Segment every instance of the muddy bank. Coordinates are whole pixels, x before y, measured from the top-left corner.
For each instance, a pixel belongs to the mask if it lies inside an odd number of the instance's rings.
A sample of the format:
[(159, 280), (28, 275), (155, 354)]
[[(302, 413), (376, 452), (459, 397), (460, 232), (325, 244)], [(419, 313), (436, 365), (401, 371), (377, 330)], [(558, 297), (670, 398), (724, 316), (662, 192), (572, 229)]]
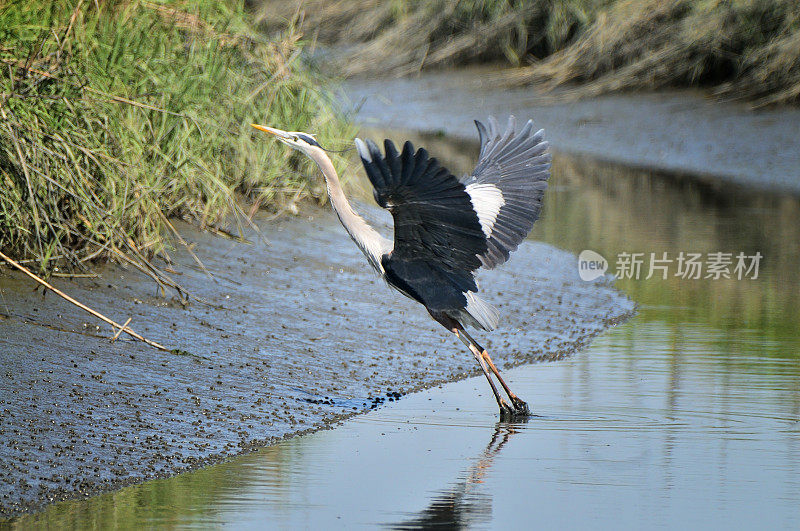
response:
[[(0, 515), (7, 517), (61, 499), (86, 496), (149, 478), (165, 476), (215, 461), (305, 430), (321, 427), (409, 391), (476, 373), (471, 358), (415, 304), (388, 290), (371, 271), (327, 208), (299, 218), (259, 223), (269, 244), (256, 239), (244, 245), (181, 226), (185, 238), (194, 243), (213, 278), (194, 268), (191, 257), (177, 253), (181, 283), (210, 304), (192, 303), (187, 307), (156, 295), (154, 285), (133, 271), (117, 267), (104, 268), (101, 278), (54, 282), (92, 307), (118, 319), (133, 318), (131, 326), (146, 336), (190, 354), (166, 354), (123, 339), (111, 343), (112, 329), (98, 324), (50, 293), (44, 296), (25, 279), (0, 269), (0, 350), (3, 365), (0, 392)], [(504, 312), (502, 329), (481, 338), (503, 366), (562, 357), (585, 345), (590, 338), (631, 313), (633, 304), (605, 283), (586, 284), (578, 280), (574, 256), (544, 244), (525, 243), (508, 266), (483, 277), (486, 296)]]
[(353, 79), (343, 85), (350, 103), (358, 108), (357, 118), (364, 124), (386, 128), (433, 132), (478, 139), (472, 119), (482, 119), (491, 113), (501, 118), (511, 113), (522, 119), (532, 118), (539, 127), (543, 127), (554, 149), (634, 166), (692, 174), (696, 178), (723, 184), (730, 183), (773, 191), (800, 194), (800, 110), (791, 107), (752, 111), (744, 104), (714, 102), (705, 98), (699, 92), (681, 91), (598, 96), (577, 101), (559, 101), (558, 93), (543, 95), (533, 88), (506, 88), (499, 85), (494, 69), (465, 69), (456, 71), (425, 73), (418, 77), (402, 79)]

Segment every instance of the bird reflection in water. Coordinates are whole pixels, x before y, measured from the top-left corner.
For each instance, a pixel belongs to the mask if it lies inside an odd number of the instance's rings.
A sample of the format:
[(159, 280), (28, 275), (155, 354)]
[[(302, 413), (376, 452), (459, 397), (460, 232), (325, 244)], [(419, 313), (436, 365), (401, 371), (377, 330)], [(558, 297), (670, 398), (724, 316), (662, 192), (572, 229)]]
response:
[(520, 430), (521, 424), (527, 422), (527, 419), (521, 419), (516, 423), (499, 422), (496, 426), (490, 441), (475, 463), (465, 470), (460, 479), (448, 488), (436, 493), (427, 508), (408, 520), (385, 526), (391, 529), (404, 530), (411, 530), (435, 528), (452, 529), (469, 528), (477, 524), (488, 522), (492, 512), (492, 495), (482, 491), (481, 487), (496, 457), (512, 436)]

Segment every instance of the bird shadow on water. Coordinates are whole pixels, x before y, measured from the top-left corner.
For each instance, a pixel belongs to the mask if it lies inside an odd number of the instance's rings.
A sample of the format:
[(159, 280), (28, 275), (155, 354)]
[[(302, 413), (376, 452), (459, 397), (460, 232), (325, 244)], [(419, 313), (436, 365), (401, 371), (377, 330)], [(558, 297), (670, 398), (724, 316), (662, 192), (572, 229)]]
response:
[(435, 493), (425, 509), (401, 522), (386, 524), (382, 527), (398, 530), (414, 530), (436, 528), (456, 529), (469, 528), (477, 524), (489, 522), (492, 512), (492, 494), (481, 488), (496, 458), (514, 434), (522, 431), (522, 425), (537, 416), (519, 418), (513, 421), (500, 421), (495, 426), (489, 442), (483, 451), (470, 466), (466, 468), (456, 481), (448, 487)]

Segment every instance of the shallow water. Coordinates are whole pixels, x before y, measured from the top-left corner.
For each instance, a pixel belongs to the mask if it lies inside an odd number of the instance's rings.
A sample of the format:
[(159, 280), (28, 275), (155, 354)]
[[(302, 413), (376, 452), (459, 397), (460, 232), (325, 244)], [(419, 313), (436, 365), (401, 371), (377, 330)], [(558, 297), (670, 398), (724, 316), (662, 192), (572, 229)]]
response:
[[(675, 276), (617, 282), (641, 305), (638, 317), (603, 334), (587, 349), (566, 360), (519, 367), (507, 372), (512, 387), (531, 404), (537, 416), (521, 424), (497, 423), (494, 403), (483, 378), (474, 378), (413, 394), (329, 430), (285, 441), (231, 461), (171, 479), (154, 481), (84, 501), (55, 505), (43, 513), (19, 521), (20, 526), (108, 524), (202, 527), (218, 524), (257, 528), (267, 524), (280, 527), (381, 526), (404, 528), (459, 524), (493, 528), (529, 526), (625, 527), (797, 528), (800, 524), (800, 348), (795, 324), (800, 321), (798, 265), (800, 202), (795, 198), (711, 188), (671, 177), (562, 156), (556, 158), (543, 218), (532, 235), (577, 253), (591, 248), (612, 261), (618, 252), (761, 252), (764, 257), (757, 280), (684, 280)], [(477, 146), (429, 137), (421, 140), (455, 171), (464, 171)]]

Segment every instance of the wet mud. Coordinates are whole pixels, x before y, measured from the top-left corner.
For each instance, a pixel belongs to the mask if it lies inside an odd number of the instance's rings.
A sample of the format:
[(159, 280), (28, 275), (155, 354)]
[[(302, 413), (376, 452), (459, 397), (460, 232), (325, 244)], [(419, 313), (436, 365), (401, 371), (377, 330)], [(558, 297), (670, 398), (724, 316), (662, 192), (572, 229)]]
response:
[[(102, 269), (100, 278), (54, 279), (54, 284), (88, 305), (121, 322), (132, 316), (131, 326), (145, 336), (184, 353), (168, 354), (122, 338), (111, 342), (114, 331), (7, 269), (0, 269), (0, 357), (0, 517), (6, 518), (59, 500), (87, 496), (151, 478), (169, 476), (269, 444), (281, 438), (332, 425), (343, 418), (402, 398), (405, 393), (478, 373), (472, 358), (458, 342), (430, 319), (424, 309), (390, 290), (374, 275), (328, 209), (318, 209), (296, 218), (259, 222), (263, 238), (254, 234), (251, 244), (239, 243), (181, 226), (183, 237), (192, 243), (213, 277), (196, 268), (190, 255), (179, 249), (174, 252), (179, 282), (206, 304), (193, 301), (185, 307), (173, 299), (160, 297), (153, 282), (134, 271), (116, 265)], [(542, 243), (525, 242), (508, 266), (481, 276), (484, 294), (504, 313), (500, 330), (478, 336), (501, 367), (561, 358), (585, 346), (593, 336), (631, 315), (635, 305), (602, 279), (589, 284), (578, 279), (575, 256)], [(383, 213), (359, 204), (370, 218), (380, 220)]]

